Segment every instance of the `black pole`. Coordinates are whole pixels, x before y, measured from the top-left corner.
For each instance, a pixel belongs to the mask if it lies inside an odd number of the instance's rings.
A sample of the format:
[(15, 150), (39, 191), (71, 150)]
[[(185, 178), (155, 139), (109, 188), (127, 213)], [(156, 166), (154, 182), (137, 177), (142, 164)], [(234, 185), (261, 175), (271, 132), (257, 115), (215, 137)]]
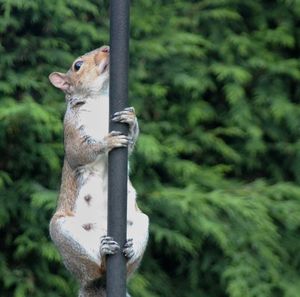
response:
[[(110, 101), (110, 116), (128, 106), (128, 75), (129, 53), (129, 20), (130, 0), (110, 0), (110, 87), (109, 91)], [(127, 200), (128, 150), (124, 148), (113, 149), (109, 154), (108, 183), (108, 235), (114, 238), (120, 244), (121, 250), (126, 240), (127, 210)], [(126, 259), (121, 252), (107, 258), (107, 277), (106, 284), (108, 297), (126, 297)], [(110, 121), (109, 126), (109, 131), (120, 131), (127, 135), (127, 125)]]

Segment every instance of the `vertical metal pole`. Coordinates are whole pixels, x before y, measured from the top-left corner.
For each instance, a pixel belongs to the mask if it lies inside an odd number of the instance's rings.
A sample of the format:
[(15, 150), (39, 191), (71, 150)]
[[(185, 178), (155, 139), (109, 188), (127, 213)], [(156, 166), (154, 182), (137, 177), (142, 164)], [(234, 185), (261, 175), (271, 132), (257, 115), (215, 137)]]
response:
[[(110, 88), (109, 92), (110, 100), (110, 115), (122, 110), (128, 106), (128, 75), (129, 53), (129, 20), (130, 0), (110, 0)], [(128, 149), (124, 148), (113, 149), (109, 154), (108, 187), (108, 235), (113, 237), (119, 244), (122, 248), (126, 240), (127, 210), (127, 193)], [(108, 297), (126, 297), (126, 260), (121, 251), (115, 255), (107, 257), (107, 277), (106, 284)], [(120, 131), (125, 134), (128, 133), (126, 124), (116, 123), (110, 121), (109, 126), (110, 131), (115, 130)]]

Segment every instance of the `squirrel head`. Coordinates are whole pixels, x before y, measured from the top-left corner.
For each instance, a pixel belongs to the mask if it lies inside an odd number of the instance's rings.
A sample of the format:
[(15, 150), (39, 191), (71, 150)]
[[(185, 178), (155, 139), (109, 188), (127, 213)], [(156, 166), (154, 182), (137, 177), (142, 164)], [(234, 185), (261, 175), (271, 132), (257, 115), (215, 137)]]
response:
[(83, 55), (77, 58), (73, 63), (70, 69), (66, 73), (54, 72), (49, 75), (49, 79), (52, 84), (53, 85), (69, 95), (73, 95), (84, 94), (82, 95), (97, 93), (108, 87), (109, 71), (109, 46), (103, 46)]

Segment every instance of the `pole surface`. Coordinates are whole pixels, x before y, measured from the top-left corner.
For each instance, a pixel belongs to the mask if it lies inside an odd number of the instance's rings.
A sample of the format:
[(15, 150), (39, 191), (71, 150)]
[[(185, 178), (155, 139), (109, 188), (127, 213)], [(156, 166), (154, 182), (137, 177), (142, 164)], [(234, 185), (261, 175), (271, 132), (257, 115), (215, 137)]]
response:
[[(126, 297), (126, 260), (121, 251), (123, 246), (126, 241), (127, 209), (127, 187), (128, 165), (128, 148), (118, 148), (111, 151), (108, 158), (109, 163), (108, 174), (108, 235), (114, 238), (119, 244), (121, 248), (120, 252), (112, 256), (107, 257), (107, 276), (106, 284), (108, 297)], [(129, 54), (129, 22), (130, 0), (110, 0), (110, 89), (109, 89), (110, 103), (109, 107), (111, 115), (128, 107), (128, 76)], [(109, 126), (109, 131), (120, 131), (126, 135), (129, 129), (125, 124), (117, 123), (110, 121)]]

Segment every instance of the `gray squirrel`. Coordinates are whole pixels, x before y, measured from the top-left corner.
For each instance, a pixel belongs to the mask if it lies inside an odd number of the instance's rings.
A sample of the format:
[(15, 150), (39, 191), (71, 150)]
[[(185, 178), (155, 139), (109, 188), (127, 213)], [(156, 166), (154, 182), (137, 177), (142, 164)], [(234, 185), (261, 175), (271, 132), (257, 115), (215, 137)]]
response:
[(49, 76), (50, 82), (65, 93), (67, 108), (64, 119), (64, 136), (65, 156), (62, 175), (61, 187), (56, 210), (50, 222), (50, 236), (60, 253), (67, 269), (76, 277), (80, 284), (79, 297), (102, 297), (106, 296), (104, 280), (106, 270), (105, 257), (121, 249), (127, 260), (127, 278), (135, 271), (141, 261), (148, 239), (148, 217), (140, 211), (136, 203), (136, 193), (128, 177), (127, 232), (127, 240), (124, 246), (120, 247), (114, 239), (107, 236), (107, 186), (108, 164), (108, 151), (118, 147), (128, 147), (131, 152), (137, 139), (139, 130), (134, 108), (128, 108), (114, 114), (111, 120), (129, 124), (128, 137), (116, 131), (108, 132), (109, 126), (109, 46), (103, 46), (77, 58), (67, 73), (52, 72)]

